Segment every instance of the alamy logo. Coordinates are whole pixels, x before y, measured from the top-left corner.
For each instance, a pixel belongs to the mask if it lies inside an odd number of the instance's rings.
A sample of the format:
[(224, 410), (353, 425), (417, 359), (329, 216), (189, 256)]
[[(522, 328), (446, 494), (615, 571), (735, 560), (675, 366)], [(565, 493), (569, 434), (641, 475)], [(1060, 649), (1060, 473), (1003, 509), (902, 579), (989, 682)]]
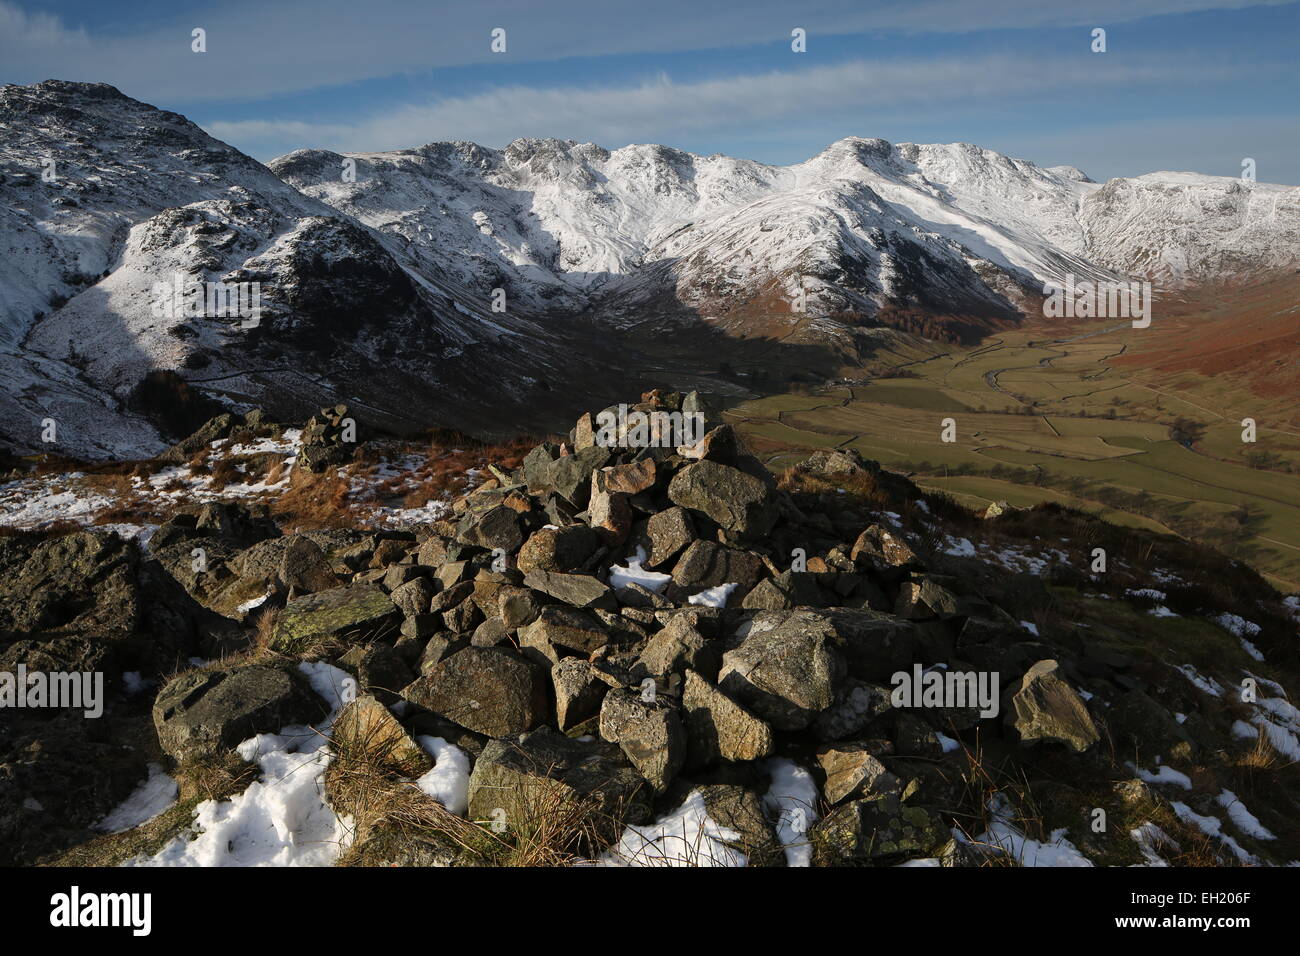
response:
[(925, 670), (918, 664), (914, 664), (911, 672), (899, 671), (892, 675), (891, 704), (897, 708), (977, 708), (982, 718), (996, 717), (999, 712), (999, 673), (984, 671), (952, 671), (941, 668)]
[(1076, 282), (1074, 274), (1067, 274), (1064, 285), (1048, 281), (1043, 288), (1044, 299), (1043, 310), (1044, 316), (1050, 318), (1131, 318), (1133, 328), (1147, 328), (1151, 322), (1152, 287), (1150, 282), (1141, 281), (1097, 282), (1086, 281)]
[(240, 318), (240, 328), (255, 328), (260, 324), (261, 310), (261, 288), (259, 282), (242, 282), (232, 283), (199, 281), (175, 272), (171, 283), (159, 282), (152, 286), (151, 314), (159, 318)]
[(103, 712), (103, 672), (57, 672), (27, 671), (25, 664), (19, 664), (16, 672), (0, 671), (0, 708), (62, 708), (81, 709), (85, 718), (99, 718)]
[(50, 925), (57, 928), (98, 927), (129, 927), (137, 937), (150, 935), (151, 929), (151, 917), (152, 901), (150, 893), (82, 893), (77, 885), (73, 885), (68, 893), (56, 893), (51, 898)]
[(696, 445), (704, 436), (704, 414), (699, 412), (642, 411), (628, 408), (625, 403), (597, 414), (595, 418), (596, 432), (594, 439), (596, 444), (605, 447), (644, 448), (656, 447), (674, 448)]

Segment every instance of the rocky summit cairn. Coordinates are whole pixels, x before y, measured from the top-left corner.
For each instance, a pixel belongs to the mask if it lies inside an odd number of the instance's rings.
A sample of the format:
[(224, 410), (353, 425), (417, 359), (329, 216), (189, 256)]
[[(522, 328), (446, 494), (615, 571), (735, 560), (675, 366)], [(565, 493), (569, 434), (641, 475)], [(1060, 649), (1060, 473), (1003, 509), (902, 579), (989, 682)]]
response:
[[(1178, 764), (1207, 775), (1265, 716), (1214, 694), (1227, 684), (1138, 646), (1126, 628), (1159, 624), (1167, 615), (1074, 621), (1057, 606), (1095, 582), (1018, 574), (952, 543), (954, 532), (1010, 534), (1037, 511), (1011, 510), (988, 522), (843, 448), (816, 452), (776, 477), (700, 395), (649, 392), (637, 403), (584, 415), (570, 433), (540, 444), (425, 521), (404, 529), (282, 529), (259, 507), (217, 502), (174, 515), (155, 531), (147, 554), (105, 530), (48, 538), (0, 537), (0, 625), (4, 668), (85, 664), (108, 673), (116, 729), (94, 739), (65, 731), (59, 719), (18, 725), (26, 756), (4, 758), (9, 779), (31, 779), (28, 765), (45, 766), (58, 787), (32, 790), (40, 806), (87, 806), (64, 830), (31, 828), (33, 809), (0, 788), (0, 836), (12, 835), (10, 858), (30, 861), (74, 844), (161, 752), (171, 771), (212, 791), (213, 767), (226, 767), (227, 795), (248, 782), (247, 740), (330, 740), (323, 798), (355, 828), (345, 862), (442, 865), (660, 860), (675, 853), (645, 836), (659, 820), (706, 814), (716, 831), (707, 858), (760, 865), (892, 865), (918, 858), (949, 867), (1019, 863), (1022, 848), (1051, 835), (1053, 852), (1086, 862), (1142, 863), (1146, 851), (1129, 832), (1176, 832), (1191, 815), (1222, 817), (1232, 769), (1209, 791), (1186, 791)], [(325, 409), (304, 430), (304, 460), (310, 468), (346, 462), (346, 408)], [(1287, 861), (1298, 854), (1261, 836), (1286, 824), (1258, 797), (1259, 828), (1215, 849), (1231, 858)], [(349, 687), (322, 701), (322, 676), (343, 672)], [(156, 749), (116, 747), (143, 734), (156, 738)], [(1099, 807), (1113, 820), (1103, 833), (1088, 825)], [(106, 775), (95, 787), (75, 784), (74, 764), (89, 778)], [(1094, 600), (1098, 616), (1123, 602)]]

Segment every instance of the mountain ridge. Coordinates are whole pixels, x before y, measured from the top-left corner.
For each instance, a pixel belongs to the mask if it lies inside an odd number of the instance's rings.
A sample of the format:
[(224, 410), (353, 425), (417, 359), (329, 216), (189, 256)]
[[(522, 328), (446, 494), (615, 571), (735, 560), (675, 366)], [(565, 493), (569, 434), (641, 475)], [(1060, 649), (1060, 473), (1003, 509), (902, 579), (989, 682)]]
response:
[[(400, 432), (436, 424), (489, 433), (504, 421), (542, 429), (579, 408), (584, 397), (552, 381), (581, 381), (593, 397), (611, 399), (628, 383), (751, 393), (755, 382), (718, 378), (723, 365), (809, 380), (861, 367), (876, 350), (915, 334), (970, 342), (1037, 312), (1045, 281), (1145, 277), (1166, 284), (1289, 267), (1300, 260), (1300, 189), (1189, 174), (1156, 174), (1098, 184), (1073, 167), (1042, 168), (971, 144), (921, 145), (847, 136), (800, 164), (785, 167), (655, 145), (606, 148), (557, 139), (517, 139), (500, 151), (459, 141), (375, 154), (299, 150), (262, 165), (179, 115), (138, 102), (108, 85), (56, 81), (0, 88), (0, 230), (9, 252), (0, 268), (0, 364), (10, 385), (0, 397), (5, 440), (21, 451), (46, 450), (41, 425), (56, 420), (63, 454), (96, 459), (154, 453), (169, 440), (140, 391), (153, 376), (237, 411), (262, 404), (284, 418), (344, 400), (381, 427)], [(217, 318), (161, 319), (149, 309), (149, 289), (178, 275), (205, 282), (259, 282), (266, 314), (254, 329)], [(496, 407), (471, 399), (490, 368)]]

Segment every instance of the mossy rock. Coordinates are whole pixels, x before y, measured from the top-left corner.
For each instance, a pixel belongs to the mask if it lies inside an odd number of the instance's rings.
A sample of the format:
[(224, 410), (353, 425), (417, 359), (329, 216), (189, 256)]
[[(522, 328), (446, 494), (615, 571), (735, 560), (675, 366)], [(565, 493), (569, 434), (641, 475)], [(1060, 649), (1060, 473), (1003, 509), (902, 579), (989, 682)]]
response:
[(298, 598), (288, 603), (279, 613), (271, 643), (271, 649), (281, 653), (297, 656), (321, 642), (335, 639), (359, 644), (373, 639), (390, 629), (395, 630), (400, 624), (400, 612), (385, 592), (375, 585), (355, 585), (336, 588)]

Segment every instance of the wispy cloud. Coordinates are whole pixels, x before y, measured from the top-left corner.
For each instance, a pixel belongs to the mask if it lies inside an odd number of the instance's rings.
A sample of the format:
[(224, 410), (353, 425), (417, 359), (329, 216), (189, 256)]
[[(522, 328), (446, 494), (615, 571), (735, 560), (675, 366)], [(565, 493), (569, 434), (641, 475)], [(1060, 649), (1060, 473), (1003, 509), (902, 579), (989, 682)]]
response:
[(384, 150), (447, 140), (468, 140), (496, 147), (523, 136), (568, 138), (616, 146), (632, 142), (673, 142), (701, 129), (719, 133), (803, 118), (811, 112), (856, 117), (850, 132), (869, 136), (867, 110), (903, 110), (931, 102), (958, 103), (1001, 96), (1043, 95), (1053, 90), (1139, 84), (1214, 82), (1215, 69), (1176, 61), (1134, 64), (1105, 63), (1083, 58), (1066, 64), (1058, 60), (999, 56), (973, 61), (967, 58), (852, 62), (797, 71), (774, 71), (678, 84), (664, 76), (635, 85), (539, 88), (514, 86), (390, 109), (348, 123), (255, 120), (212, 122), (208, 132), (256, 155), (268, 157), (284, 144), (306, 144), (343, 151)]
[[(867, 4), (857, 0), (826, 0), (806, 9), (783, 0), (750, 0), (741, 6), (680, 0), (620, 4), (599, 0), (413, 3), (403, 0), (237, 0), (215, 9), (180, 10), (126, 32), (89, 32), (42, 13), (29, 13), (11, 0), (0, 0), (0, 76), (13, 83), (53, 78), (110, 82), (134, 96), (177, 104), (261, 98), (455, 66), (490, 63), (511, 64), (644, 53), (724, 49), (787, 41), (793, 26), (806, 28), (814, 51), (819, 37), (860, 33), (961, 33), (1063, 26), (1110, 26), (1156, 15), (1259, 5), (1257, 0), (1088, 0), (1062, 5), (1033, 0), (892, 0)], [(489, 51), (489, 32), (497, 26), (507, 28), (508, 52), (498, 57)], [(208, 53), (191, 53), (189, 32), (197, 26), (207, 30)]]

